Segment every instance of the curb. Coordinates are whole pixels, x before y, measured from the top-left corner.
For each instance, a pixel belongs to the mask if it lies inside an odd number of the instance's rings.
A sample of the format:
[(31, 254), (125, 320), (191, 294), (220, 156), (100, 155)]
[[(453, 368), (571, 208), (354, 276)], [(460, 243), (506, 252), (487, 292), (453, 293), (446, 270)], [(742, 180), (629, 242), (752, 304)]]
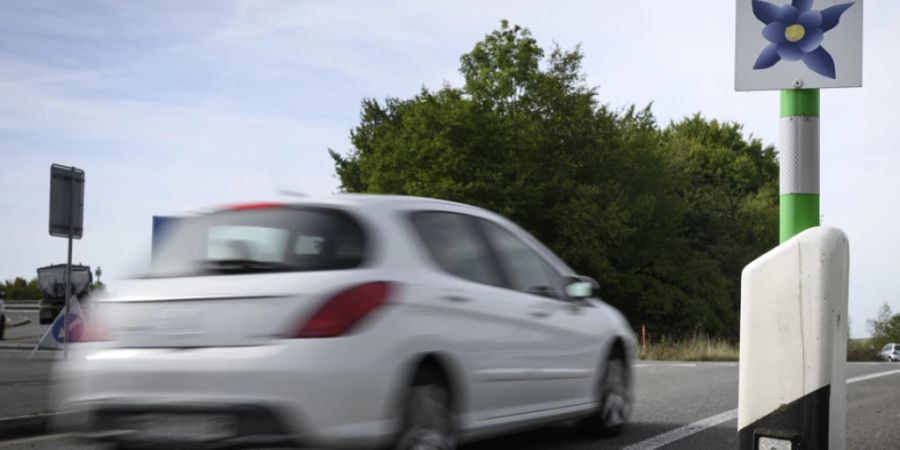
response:
[(31, 323), (31, 319), (27, 318), (23, 318), (25, 319), (21, 319), (17, 322), (11, 319), (7, 319), (6, 322), (6, 327), (8, 328), (12, 328), (25, 325)]
[(4, 440), (34, 436), (49, 433), (51, 422), (59, 419), (62, 414), (58, 413), (39, 413), (29, 415), (6, 418), (0, 418), (0, 440)]
[(4, 341), (0, 341), (0, 349), (9, 350), (32, 350), (36, 347), (36, 342), (26, 343), (19, 343)]

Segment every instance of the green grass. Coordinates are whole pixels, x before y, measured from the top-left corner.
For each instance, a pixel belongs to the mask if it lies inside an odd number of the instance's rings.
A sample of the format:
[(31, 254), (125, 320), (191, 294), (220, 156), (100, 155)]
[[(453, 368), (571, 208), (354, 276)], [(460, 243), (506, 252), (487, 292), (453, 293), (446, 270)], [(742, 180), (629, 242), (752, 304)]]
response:
[[(679, 340), (671, 340), (664, 338), (658, 342), (648, 343), (645, 351), (640, 353), (640, 358), (644, 360), (693, 361), (739, 361), (739, 345), (728, 340), (712, 338), (702, 335), (698, 335), (687, 339)], [(877, 349), (869, 339), (849, 340), (847, 351), (847, 361), (876, 361)]]
[(648, 343), (645, 351), (641, 353), (640, 358), (646, 360), (700, 361), (739, 361), (739, 349), (738, 344), (722, 339), (711, 338), (703, 335), (698, 335), (684, 340), (670, 340), (663, 338), (658, 342)]

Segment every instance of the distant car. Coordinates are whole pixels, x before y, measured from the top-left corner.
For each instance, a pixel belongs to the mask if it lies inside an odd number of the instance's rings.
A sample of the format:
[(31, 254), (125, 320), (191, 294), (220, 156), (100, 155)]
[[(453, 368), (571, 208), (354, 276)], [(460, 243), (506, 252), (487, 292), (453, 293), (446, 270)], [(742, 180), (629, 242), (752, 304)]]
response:
[(404, 449), (450, 449), (462, 442), (554, 421), (578, 419), (587, 431), (603, 436), (620, 432), (632, 410), (632, 361), (635, 345), (631, 327), (617, 310), (595, 297), (596, 281), (580, 276), (537, 240), (503, 217), (476, 207), (432, 199), (386, 196), (340, 196), (291, 204), (247, 204), (185, 220), (168, 235), (146, 277), (118, 284), (109, 298), (94, 300), (93, 317), (69, 359), (58, 363), (60, 409), (82, 413), (76, 427), (126, 447), (152, 444), (176, 448), (231, 446), (390, 447)]
[(900, 361), (900, 344), (896, 343), (890, 343), (885, 345), (879, 353), (878, 358), (882, 360), (892, 362), (896, 361)]
[(4, 290), (0, 288), (0, 340), (4, 339), (5, 334), (6, 316), (4, 300), (6, 295)]

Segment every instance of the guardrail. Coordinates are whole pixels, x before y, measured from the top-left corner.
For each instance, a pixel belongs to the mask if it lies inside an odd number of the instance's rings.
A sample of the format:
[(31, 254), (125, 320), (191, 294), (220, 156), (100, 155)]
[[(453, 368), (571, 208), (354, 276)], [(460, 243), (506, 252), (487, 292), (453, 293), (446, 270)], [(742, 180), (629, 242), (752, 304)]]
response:
[(6, 310), (13, 311), (37, 311), (39, 307), (40, 300), (5, 300), (4, 302)]

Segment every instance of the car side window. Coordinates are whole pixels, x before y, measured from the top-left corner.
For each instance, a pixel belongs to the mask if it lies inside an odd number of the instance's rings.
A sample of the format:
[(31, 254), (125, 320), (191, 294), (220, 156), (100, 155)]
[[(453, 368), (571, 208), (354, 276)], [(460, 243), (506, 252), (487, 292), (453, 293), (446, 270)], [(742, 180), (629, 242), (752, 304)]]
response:
[(561, 279), (544, 259), (522, 240), (501, 226), (486, 220), (478, 219), (490, 244), (496, 253), (498, 259), (511, 288), (519, 291), (556, 299), (561, 298)]
[(422, 239), (429, 254), (442, 269), (452, 274), (471, 281), (498, 286), (503, 285), (500, 275), (481, 237), (476, 231), (471, 217), (461, 214), (446, 212), (420, 212), (412, 214), (412, 222), (416, 231)]

